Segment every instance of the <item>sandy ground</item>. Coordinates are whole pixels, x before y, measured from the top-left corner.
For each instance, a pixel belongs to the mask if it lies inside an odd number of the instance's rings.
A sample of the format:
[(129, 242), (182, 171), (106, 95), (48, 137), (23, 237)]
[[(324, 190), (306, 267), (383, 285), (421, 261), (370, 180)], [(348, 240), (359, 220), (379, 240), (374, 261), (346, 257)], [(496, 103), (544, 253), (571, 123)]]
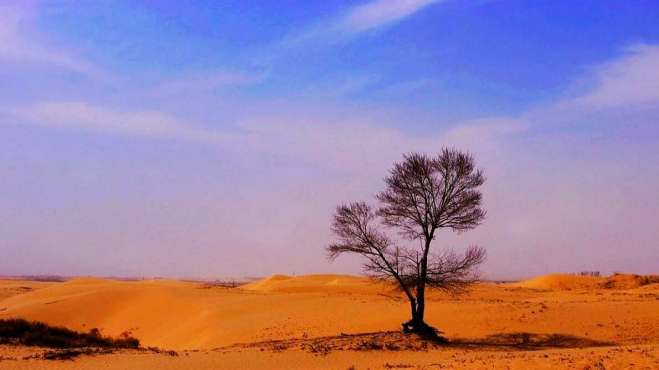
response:
[(612, 279), (551, 275), (515, 284), (480, 284), (464, 296), (452, 297), (436, 292), (429, 294), (427, 321), (441, 329), (451, 342), (442, 346), (424, 344), (399, 332), (400, 323), (408, 317), (408, 304), (394, 289), (359, 277), (327, 275), (298, 277), (275, 276), (237, 288), (225, 288), (199, 283), (161, 280), (132, 282), (85, 278), (59, 283), (0, 281), (0, 318), (19, 317), (84, 331), (98, 327), (104, 334), (115, 336), (127, 331), (141, 340), (143, 345), (175, 350), (178, 356), (142, 351), (124, 351), (119, 353), (79, 357), (72, 361), (53, 361), (25, 358), (44, 350), (32, 348), (0, 346), (0, 369), (62, 368), (73, 369), (201, 369), (205, 368), (252, 369), (266, 368), (285, 369), (476, 368), (547, 369), (564, 368), (587, 369), (659, 369), (659, 284), (641, 283), (630, 276)]

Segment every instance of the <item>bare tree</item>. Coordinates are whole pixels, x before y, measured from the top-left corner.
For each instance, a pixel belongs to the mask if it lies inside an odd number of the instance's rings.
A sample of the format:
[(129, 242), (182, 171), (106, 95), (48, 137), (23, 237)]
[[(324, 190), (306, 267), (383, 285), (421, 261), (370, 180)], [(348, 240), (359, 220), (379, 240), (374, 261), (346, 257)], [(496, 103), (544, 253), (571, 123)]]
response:
[[(454, 149), (444, 149), (437, 157), (431, 157), (416, 153), (405, 155), (402, 162), (396, 163), (385, 180), (386, 188), (376, 196), (381, 205), (375, 210), (363, 202), (355, 202), (337, 207), (331, 228), (337, 238), (336, 242), (328, 246), (329, 258), (334, 259), (344, 253), (355, 253), (365, 257), (364, 270), (371, 276), (382, 279), (395, 280), (410, 302), (412, 319), (402, 324), (404, 331), (436, 336), (436, 330), (424, 322), (426, 286), (435, 287), (456, 294), (478, 279), (476, 268), (485, 260), (485, 249), (472, 245), (461, 255), (447, 250), (431, 254), (431, 248), (439, 230), (444, 228), (459, 232), (470, 230), (481, 223), (486, 213), (481, 207), (482, 196), (479, 188), (485, 181), (482, 171), (475, 168), (473, 156)], [(414, 247), (403, 247), (384, 232), (385, 227), (396, 230), (400, 236), (399, 240), (418, 245)]]

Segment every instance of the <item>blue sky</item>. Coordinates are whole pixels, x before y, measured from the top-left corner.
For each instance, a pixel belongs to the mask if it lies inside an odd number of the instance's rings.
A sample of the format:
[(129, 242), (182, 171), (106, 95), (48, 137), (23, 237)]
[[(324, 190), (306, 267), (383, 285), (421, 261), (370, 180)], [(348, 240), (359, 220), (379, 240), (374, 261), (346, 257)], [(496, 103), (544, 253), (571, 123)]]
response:
[(487, 247), (490, 257), (484, 273), (492, 277), (518, 277), (547, 272), (584, 270), (656, 272), (659, 258), (658, 201), (659, 159), (659, 5), (652, 1), (546, 1), (374, 0), (366, 1), (207, 1), (3, 2), (0, 6), (0, 192), (1, 274), (79, 274), (208, 277), (332, 271), (358, 273), (358, 260), (325, 261), (323, 248), (330, 239), (329, 220), (334, 206), (343, 201), (373, 198), (388, 167), (406, 151), (436, 152), (450, 144), (473, 152), (488, 176), (485, 196), (490, 218), (478, 230), (457, 236), (448, 232), (440, 239), (441, 246), (459, 249), (473, 242)]

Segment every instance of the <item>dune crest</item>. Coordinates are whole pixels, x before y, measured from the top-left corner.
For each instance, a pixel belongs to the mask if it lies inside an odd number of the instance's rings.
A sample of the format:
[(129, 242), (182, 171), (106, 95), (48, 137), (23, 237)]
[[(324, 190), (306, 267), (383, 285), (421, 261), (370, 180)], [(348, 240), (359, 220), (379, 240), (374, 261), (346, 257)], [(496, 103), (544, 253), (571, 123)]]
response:
[(647, 285), (659, 283), (659, 276), (651, 275), (619, 274), (615, 274), (608, 277), (591, 276), (587, 276), (567, 274), (550, 274), (537, 277), (508, 285), (512, 286), (526, 288), (548, 290), (583, 290), (606, 289), (633, 289), (642, 287)]
[[(97, 278), (77, 278), (22, 293), (18, 292), (0, 302), (0, 318), (22, 318), (44, 322), (50, 325), (62, 326), (79, 331), (87, 331), (92, 328), (99, 328), (104, 335), (118, 336), (127, 331), (146, 345), (177, 349), (218, 347), (235, 343), (262, 340), (272, 335), (286, 337), (335, 334), (340, 330), (373, 331), (381, 326), (381, 320), (349, 323), (337, 329), (324, 324), (326, 309), (308, 314), (306, 301), (316, 302), (321, 296), (327, 307), (347, 305), (339, 309), (349, 318), (361, 309), (345, 301), (345, 294), (377, 294), (382, 288), (367, 278), (338, 275), (314, 275), (294, 277), (275, 275), (235, 289), (201, 283), (166, 280), (123, 281)], [(288, 293), (312, 293), (298, 294), (294, 298)], [(298, 321), (292, 326), (293, 318)]]
[(241, 286), (240, 289), (250, 291), (297, 293), (368, 293), (376, 294), (387, 288), (391, 289), (391, 287), (383, 283), (379, 283), (365, 277), (346, 275), (322, 274), (315, 275), (292, 276), (280, 275), (275, 275)]
[[(103, 335), (117, 337), (127, 331), (144, 345), (176, 350), (193, 349), (210, 349), (240, 343), (332, 336), (400, 330), (400, 324), (409, 314), (409, 305), (393, 286), (363, 277), (343, 275), (318, 275), (296, 276), (275, 275), (237, 288), (231, 288), (202, 283), (167, 280), (122, 281), (106, 279), (84, 278), (46, 284), (10, 281), (5, 282), (7, 298), (0, 300), (0, 318), (24, 318), (83, 332), (98, 327)], [(605, 278), (593, 278), (568, 275), (547, 275), (517, 284), (536, 290), (511, 288), (509, 284), (480, 283), (467, 295), (456, 297), (432, 291), (428, 298), (431, 305), (427, 318), (450, 337), (477, 338), (510, 332), (559, 333), (602, 340), (635, 344), (658, 340), (656, 311), (658, 306), (652, 278), (622, 275)], [(627, 289), (620, 295), (616, 288), (646, 284), (639, 288)], [(570, 292), (576, 286), (587, 290)]]

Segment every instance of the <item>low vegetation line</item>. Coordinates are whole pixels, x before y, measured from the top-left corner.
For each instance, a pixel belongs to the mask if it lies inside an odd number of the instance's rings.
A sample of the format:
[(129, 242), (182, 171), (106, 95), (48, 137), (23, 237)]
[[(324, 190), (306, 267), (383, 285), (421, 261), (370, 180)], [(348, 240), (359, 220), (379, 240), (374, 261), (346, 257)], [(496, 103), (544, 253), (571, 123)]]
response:
[(44, 323), (35, 321), (29, 321), (22, 319), (0, 319), (0, 344), (7, 344), (44, 347), (53, 348), (76, 348), (91, 347), (113, 349), (135, 349), (139, 348), (140, 344), (139, 340), (133, 337), (128, 332), (124, 333), (118, 338), (113, 338), (101, 335), (100, 331), (95, 328), (86, 333), (77, 332), (63, 327), (50, 326)]

